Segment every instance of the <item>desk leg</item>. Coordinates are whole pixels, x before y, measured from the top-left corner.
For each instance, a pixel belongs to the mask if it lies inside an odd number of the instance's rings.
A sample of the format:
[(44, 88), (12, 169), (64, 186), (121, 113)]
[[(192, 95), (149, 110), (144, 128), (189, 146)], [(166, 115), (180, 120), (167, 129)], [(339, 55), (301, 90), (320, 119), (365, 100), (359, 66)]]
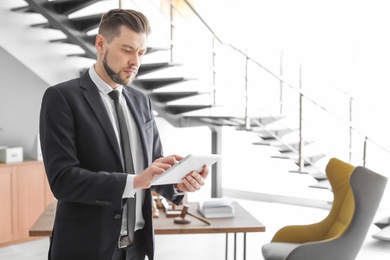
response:
[(225, 260), (228, 260), (228, 233), (226, 233), (225, 248)]
[(234, 233), (234, 260), (236, 260), (237, 256), (237, 233)]
[(243, 252), (244, 256), (243, 254), (243, 260), (246, 260), (246, 232), (244, 232), (243, 235), (244, 236), (243, 239), (244, 243), (243, 241)]
[[(228, 260), (228, 247), (229, 241), (228, 236), (229, 238), (229, 233), (226, 233), (225, 246), (225, 260)], [(246, 260), (246, 232), (244, 232), (243, 235), (243, 260)], [(234, 233), (234, 260), (238, 259), (237, 258), (237, 233)]]

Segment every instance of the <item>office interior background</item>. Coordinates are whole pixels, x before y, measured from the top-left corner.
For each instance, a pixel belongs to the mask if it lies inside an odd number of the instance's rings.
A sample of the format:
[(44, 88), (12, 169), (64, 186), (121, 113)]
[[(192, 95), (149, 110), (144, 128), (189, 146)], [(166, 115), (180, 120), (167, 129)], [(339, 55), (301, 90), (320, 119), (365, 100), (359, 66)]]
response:
[[(215, 92), (172, 102), (177, 105), (190, 103), (205, 104), (214, 103), (233, 114), (245, 114), (246, 103), (244, 61), (229, 47), (234, 46), (277, 75), (282, 74), (286, 86), (290, 84), (304, 93), (313, 101), (305, 103), (306, 137), (316, 139), (307, 150), (325, 153), (315, 163), (318, 168), (324, 168), (330, 157), (337, 157), (357, 165), (363, 165), (388, 177), (387, 161), (390, 157), (389, 125), (386, 119), (389, 79), (387, 75), (390, 68), (390, 41), (388, 8), (385, 0), (363, 1), (344, 0), (340, 1), (278, 0), (274, 1), (234, 0), (194, 0), (189, 1), (220, 41), (215, 49), (224, 54), (219, 63), (217, 84), (212, 84), (212, 54), (210, 46), (212, 38), (197, 15), (184, 4), (178, 1), (175, 38), (178, 48), (175, 53), (175, 61), (185, 64), (180, 68), (172, 68), (152, 74), (167, 76), (179, 73), (197, 80), (169, 86), (160, 91), (175, 91), (195, 88), (206, 93)], [(81, 70), (90, 67), (94, 60), (73, 55), (82, 52), (79, 46), (53, 41), (64, 36), (61, 32), (31, 25), (46, 22), (40, 15), (9, 11), (26, 3), (22, 0), (2, 0), (0, 4), (0, 63), (2, 82), (0, 101), (0, 146), (22, 146), (25, 160), (34, 159), (36, 148), (40, 100), (45, 89), (51, 85), (78, 76)], [(264, 202), (271, 202), (325, 209), (333, 195), (329, 189), (311, 188), (319, 182), (310, 175), (289, 172), (299, 167), (292, 161), (272, 157), (281, 154), (272, 147), (252, 144), (261, 140), (256, 132), (239, 130), (231, 126), (222, 126), (222, 195), (236, 199)], [(161, 116), (156, 115), (166, 154), (211, 153), (211, 132), (208, 126), (175, 127)], [(249, 114), (255, 118), (259, 112), (275, 115), (282, 111), (278, 97), (280, 82), (266, 74), (256, 72), (249, 75)], [(152, 22), (151, 46), (162, 47), (170, 46), (170, 27), (168, 1), (119, 1), (123, 8), (137, 8), (144, 12)], [(285, 89), (283, 113), (287, 123), (295, 126), (298, 122), (297, 106), (299, 102), (299, 93)], [(105, 0), (98, 3), (92, 8), (72, 15), (76, 17), (84, 13), (118, 7), (118, 1)], [(390, 193), (387, 187), (377, 217), (390, 215)], [(189, 195), (189, 199), (194, 201), (209, 197), (211, 186), (209, 177), (205, 190)], [(145, 56), (145, 63), (160, 59), (169, 59), (168, 53), (156, 53)], [(351, 126), (353, 130), (353, 146), (349, 143)], [(353, 111), (353, 120), (349, 122), (351, 107)], [(194, 110), (188, 114), (202, 113)]]

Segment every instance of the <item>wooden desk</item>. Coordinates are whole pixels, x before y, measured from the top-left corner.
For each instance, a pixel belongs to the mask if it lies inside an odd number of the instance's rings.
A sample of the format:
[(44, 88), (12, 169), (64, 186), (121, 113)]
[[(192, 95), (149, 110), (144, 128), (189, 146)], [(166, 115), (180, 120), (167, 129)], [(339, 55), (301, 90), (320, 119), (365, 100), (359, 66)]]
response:
[(52, 231), (54, 223), (54, 219), (56, 207), (56, 202), (49, 204), (44, 211), (35, 222), (32, 226), (29, 231), (29, 236), (34, 237), (45, 237), (45, 236), (49, 237), (52, 235)]
[[(162, 213), (159, 218), (154, 218), (154, 224), (155, 234), (159, 235), (170, 234), (207, 234), (224, 233), (226, 234), (225, 249), (225, 259), (228, 260), (228, 245), (229, 233), (234, 233), (234, 260), (237, 256), (237, 233), (243, 233), (243, 259), (246, 259), (246, 233), (253, 232), (265, 232), (265, 226), (260, 222), (239, 204), (237, 202), (233, 202), (235, 211), (235, 216), (232, 218), (209, 218), (211, 225), (208, 225), (188, 215), (185, 217), (191, 219), (191, 224), (177, 224), (173, 223), (173, 218), (168, 218)], [(193, 214), (200, 215), (197, 210), (197, 203), (189, 203), (189, 211)]]
[[(223, 218), (207, 219), (211, 222), (210, 226), (188, 215), (185, 217), (191, 219), (191, 224), (176, 224), (173, 222), (173, 218), (167, 218), (164, 213), (160, 213), (159, 218), (153, 218), (155, 233), (156, 235), (179, 234), (206, 234), (225, 233), (226, 235), (225, 250), (225, 258), (228, 259), (228, 243), (229, 233), (234, 233), (234, 259), (236, 259), (236, 248), (237, 240), (236, 233), (244, 233), (243, 246), (244, 259), (246, 259), (246, 233), (251, 232), (265, 232), (265, 226), (254, 217), (239, 204), (233, 201), (235, 210), (235, 217), (231, 218)], [(33, 225), (28, 234), (33, 237), (38, 236), (51, 236), (54, 221), (55, 207), (55, 203), (49, 205)], [(189, 213), (200, 215), (197, 211), (197, 203), (191, 202), (193, 203), (189, 203)]]

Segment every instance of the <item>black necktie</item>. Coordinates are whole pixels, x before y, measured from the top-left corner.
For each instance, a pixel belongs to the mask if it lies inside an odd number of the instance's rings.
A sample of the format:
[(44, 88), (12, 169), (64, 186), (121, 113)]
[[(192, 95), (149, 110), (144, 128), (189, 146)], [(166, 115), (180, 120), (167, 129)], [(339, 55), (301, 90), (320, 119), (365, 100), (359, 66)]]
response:
[[(122, 151), (124, 167), (126, 172), (130, 174), (134, 174), (133, 160), (130, 147), (130, 143), (129, 134), (126, 123), (124, 113), (122, 107), (119, 102), (120, 92), (116, 90), (109, 92), (109, 96), (113, 99), (118, 120)], [(127, 202), (128, 212), (128, 235), (131, 241), (133, 241), (134, 234), (135, 220), (135, 213), (136, 209), (135, 204), (135, 198), (129, 198)]]

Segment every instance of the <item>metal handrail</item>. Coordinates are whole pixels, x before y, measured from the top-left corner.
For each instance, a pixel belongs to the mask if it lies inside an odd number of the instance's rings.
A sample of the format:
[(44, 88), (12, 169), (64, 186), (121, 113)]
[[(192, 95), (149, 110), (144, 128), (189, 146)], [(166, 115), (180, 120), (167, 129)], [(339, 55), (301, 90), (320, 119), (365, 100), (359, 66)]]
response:
[[(350, 121), (348, 122), (338, 116), (330, 111), (325, 107), (317, 102), (313, 99), (300, 87), (298, 88), (286, 81), (282, 76), (277, 75), (270, 70), (259, 62), (244, 52), (240, 49), (236, 47), (231, 44), (224, 43), (217, 35), (192, 5), (188, 0), (183, 0), (187, 5), (203, 24), (207, 29), (220, 44), (224, 46), (229, 46), (233, 50), (241, 54), (246, 61), (246, 65), (250, 61), (280, 81), (281, 89), (283, 84), (291, 88), (295, 91), (301, 96), (305, 98), (312, 103), (347, 126), (350, 130), (350, 149), (352, 145), (352, 130), (359, 134), (365, 138), (364, 144), (363, 159), (363, 165), (365, 165), (366, 159), (366, 153), (367, 141), (370, 141), (377, 146), (385, 151), (385, 152), (390, 153), (389, 149), (384, 147), (368, 135), (359, 129), (356, 128), (352, 122), (352, 102), (354, 98), (346, 92), (338, 88), (336, 88), (339, 92), (349, 97), (350, 101)], [(302, 124), (300, 124), (300, 133), (302, 130)], [(249, 118), (245, 121), (250, 122)], [(350, 153), (350, 161), (352, 156)], [(248, 127), (250, 124), (248, 123)], [(246, 76), (247, 78), (247, 71)]]

